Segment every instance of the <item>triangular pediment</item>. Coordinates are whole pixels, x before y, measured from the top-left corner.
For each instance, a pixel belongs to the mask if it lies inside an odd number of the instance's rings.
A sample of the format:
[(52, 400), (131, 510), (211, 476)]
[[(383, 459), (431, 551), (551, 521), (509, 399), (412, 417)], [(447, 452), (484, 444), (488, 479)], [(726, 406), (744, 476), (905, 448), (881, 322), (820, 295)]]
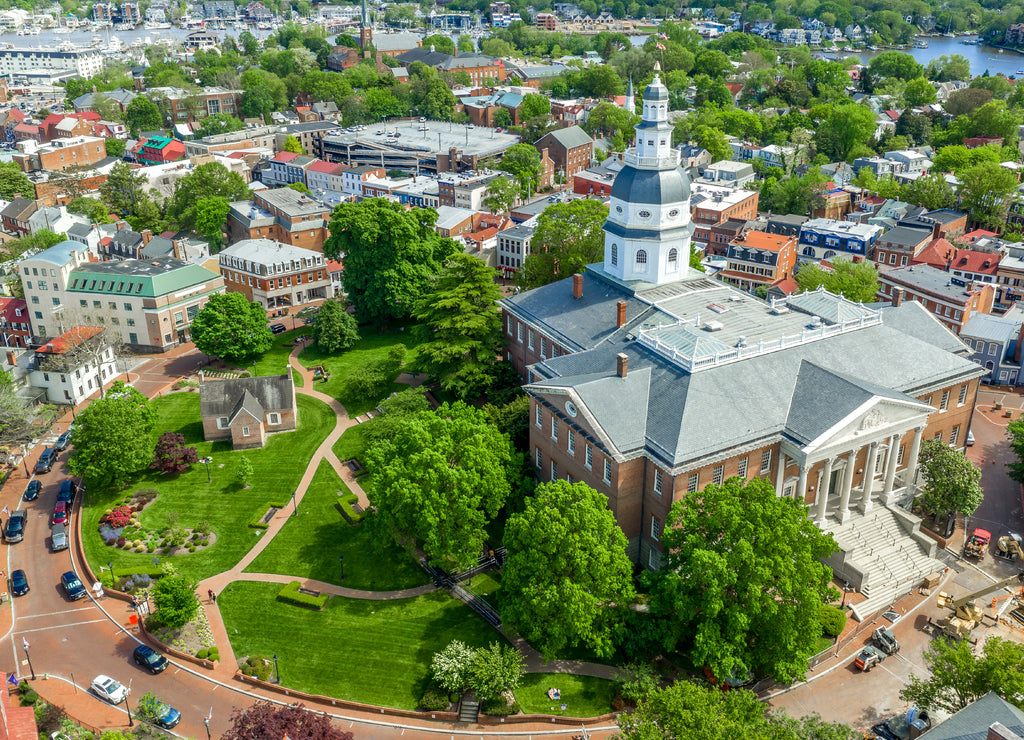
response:
[(900, 400), (875, 396), (867, 401), (858, 409), (804, 445), (805, 451), (809, 453), (818, 450), (823, 450), (834, 446), (844, 449), (859, 446), (860, 440), (866, 440), (897, 432), (902, 432), (926, 422), (928, 416), (934, 409), (930, 406), (916, 399)]

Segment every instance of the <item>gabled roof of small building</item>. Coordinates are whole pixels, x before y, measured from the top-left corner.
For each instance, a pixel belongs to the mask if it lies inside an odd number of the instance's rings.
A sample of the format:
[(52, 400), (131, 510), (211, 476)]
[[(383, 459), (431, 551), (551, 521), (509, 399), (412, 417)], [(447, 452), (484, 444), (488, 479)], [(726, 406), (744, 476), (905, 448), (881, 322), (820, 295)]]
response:
[(201, 416), (228, 416), (232, 418), (243, 408), (262, 420), (264, 411), (288, 410), (292, 408), (293, 396), (293, 377), (289, 374), (218, 380), (204, 379), (200, 386), (200, 408)]

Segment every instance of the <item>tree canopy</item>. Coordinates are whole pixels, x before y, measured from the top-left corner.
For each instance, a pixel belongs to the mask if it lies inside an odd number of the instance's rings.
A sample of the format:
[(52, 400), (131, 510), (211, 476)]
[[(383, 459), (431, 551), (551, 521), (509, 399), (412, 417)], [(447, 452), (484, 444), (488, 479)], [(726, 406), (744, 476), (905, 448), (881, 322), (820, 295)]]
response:
[(353, 740), (353, 734), (337, 728), (326, 714), (311, 710), (298, 703), (286, 706), (281, 706), (274, 702), (262, 700), (243, 708), (236, 708), (232, 711), (230, 728), (221, 736), (221, 740), (264, 740), (268, 738), (282, 738), (286, 736), (295, 740)]
[(954, 511), (971, 516), (981, 503), (984, 495), (980, 485), (981, 471), (958, 449), (954, 449), (940, 440), (929, 439), (922, 442), (919, 457), (919, 463), (923, 481), (923, 491), (920, 498), (922, 505), (933, 514), (941, 515)]
[(271, 348), (273, 337), (267, 324), (266, 310), (259, 303), (249, 302), (242, 293), (229, 292), (212, 296), (195, 317), (191, 325), (192, 339), (198, 349), (206, 354), (221, 357), (231, 362), (241, 362), (263, 354)]
[(689, 495), (673, 504), (661, 539), (665, 552), (662, 569), (656, 575), (654, 611), (666, 619), (670, 644), (682, 643), (694, 664), (705, 666), (720, 680), (752, 673), (785, 682), (803, 677), (821, 631), (818, 608), (835, 594), (830, 585), (832, 571), (821, 562), (838, 549), (833, 537), (810, 521), (805, 503), (776, 495), (774, 485), (767, 480), (731, 478), (720, 485), (711, 484), (698, 494)]
[(511, 459), (511, 446), (508, 438), (489, 423), (480, 411), (458, 402), (453, 405), (445, 404), (435, 411), (423, 411), (407, 417), (394, 429), (391, 437), (374, 441), (366, 451), (367, 466), (374, 476), (374, 487), (367, 493), (376, 510), (367, 522), (380, 537), (390, 539), (410, 549), (418, 539), (428, 559), (449, 568), (462, 569), (476, 562), (483, 551), (487, 525), (498, 513), (511, 489), (505, 469)]
[(323, 302), (320, 307), (314, 320), (312, 336), (317, 348), (326, 353), (337, 353), (351, 348), (359, 339), (358, 326), (354, 317), (346, 311), (344, 304), (336, 300)]
[(604, 235), (603, 226), (608, 214), (607, 207), (597, 200), (581, 198), (565, 203), (558, 203), (550, 206), (540, 215), (531, 242), (531, 252), (526, 258), (516, 277), (517, 284), (524, 289), (534, 288), (563, 279), (583, 270), (587, 264), (603, 261), (604, 249)]
[(122, 485), (131, 475), (147, 466), (152, 458), (154, 447), (152, 436), (156, 421), (155, 414), (148, 399), (138, 391), (119, 380), (113, 383), (105, 397), (95, 400), (77, 415), (74, 448), (68, 460), (68, 468), (73, 474), (87, 479), (91, 482), (111, 483), (116, 486)]
[(803, 265), (795, 278), (802, 291), (811, 291), (823, 286), (829, 291), (835, 294), (841, 294), (852, 301), (870, 303), (875, 302), (878, 289), (878, 269), (868, 261), (857, 263), (843, 259), (838, 259), (831, 263), (832, 270), (813, 264)]
[(968, 640), (956, 642), (935, 639), (923, 656), (931, 675), (924, 679), (911, 674), (906, 687), (899, 693), (902, 699), (932, 710), (940, 709), (953, 714), (991, 691), (995, 692), (1020, 709), (1024, 709), (1024, 646), (1017, 642), (999, 637), (989, 637), (985, 641), (980, 654), (976, 654)]
[(330, 235), (324, 246), (325, 255), (330, 259), (338, 259), (344, 254), (345, 268), (342, 279), (346, 293), (361, 320), (381, 325), (393, 320), (408, 317), (421, 297), (429, 291), (432, 277), (437, 274), (448, 257), (461, 250), (453, 240), (439, 236), (433, 228), (438, 215), (434, 209), (414, 209), (407, 212), (402, 205), (379, 198), (371, 198), (358, 203), (343, 203), (335, 208), (330, 224)]
[[(199, 231), (197, 224), (201, 213), (211, 207), (210, 203), (200, 206), (201, 201), (205, 199), (217, 199), (223, 201), (225, 207), (217, 211), (227, 215), (226, 205), (232, 201), (247, 200), (251, 193), (242, 177), (216, 162), (210, 162), (197, 167), (191, 172), (175, 182), (174, 192), (166, 205), (166, 212), (168, 219), (176, 223), (179, 229)], [(221, 219), (219, 232), (226, 222)]]
[(626, 554), (626, 538), (608, 507), (607, 497), (584, 484), (560, 480), (538, 486), (533, 496), (526, 499), (525, 510), (509, 517), (504, 538), (509, 553), (503, 569), (502, 595), (502, 614), (504, 620), (515, 627), (548, 660), (570, 645), (591, 648), (600, 655), (609, 656), (613, 653), (613, 633), (617, 623), (617, 613), (634, 599), (631, 563)]

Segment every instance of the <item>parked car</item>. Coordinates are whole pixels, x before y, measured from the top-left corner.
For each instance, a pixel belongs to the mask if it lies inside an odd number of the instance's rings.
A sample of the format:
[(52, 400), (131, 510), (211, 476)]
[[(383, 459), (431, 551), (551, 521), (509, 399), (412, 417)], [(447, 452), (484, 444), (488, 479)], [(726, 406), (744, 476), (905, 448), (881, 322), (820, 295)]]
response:
[(23, 495), (23, 499), (26, 501), (31, 501), (37, 499), (41, 490), (41, 482), (37, 480), (33, 480), (29, 482)]
[(79, 486), (76, 482), (70, 479), (65, 479), (61, 484), (58, 492), (57, 501), (67, 503), (69, 508), (79, 490)]
[(153, 709), (153, 720), (156, 725), (165, 729), (172, 729), (180, 722), (181, 716), (179, 711), (162, 702), (156, 704)]
[(14, 596), (21, 596), (27, 594), (30, 589), (24, 570), (19, 569), (12, 572), (11, 577), (11, 591)]
[(69, 549), (69, 540), (66, 526), (63, 524), (56, 524), (51, 527), (51, 551), (56, 552)]
[(11, 513), (6, 525), (4, 532), (4, 538), (9, 543), (14, 543), (22, 541), (24, 537), (27, 514), (23, 511), (19, 510)]
[(70, 430), (59, 436), (53, 446), (53, 449), (59, 451), (63, 451), (67, 449), (70, 444), (72, 435)]
[(90, 688), (98, 697), (113, 704), (119, 704), (123, 702), (127, 696), (129, 692), (128, 688), (124, 686), (117, 681), (106, 675), (100, 674), (93, 679)]
[(58, 452), (52, 448), (47, 448), (42, 454), (35, 466), (35, 475), (44, 474), (50, 472), (58, 457)]
[(72, 570), (62, 574), (61, 579), (62, 584), (68, 596), (72, 600), (78, 600), (86, 597), (87, 593), (86, 589), (76, 574)]
[(51, 520), (51, 525), (58, 524), (68, 524), (68, 503), (59, 500), (55, 505)]
[(279, 334), (285, 332), (288, 328), (283, 324), (278, 324), (270, 325), (270, 329), (273, 334)]
[(169, 663), (167, 659), (161, 654), (152, 648), (146, 645), (140, 645), (133, 651), (133, 657), (136, 664), (149, 670), (154, 674), (159, 673), (166, 669)]
[(975, 443), (975, 438), (972, 431), (969, 430), (967, 436), (966, 442), (966, 446), (973, 446)]

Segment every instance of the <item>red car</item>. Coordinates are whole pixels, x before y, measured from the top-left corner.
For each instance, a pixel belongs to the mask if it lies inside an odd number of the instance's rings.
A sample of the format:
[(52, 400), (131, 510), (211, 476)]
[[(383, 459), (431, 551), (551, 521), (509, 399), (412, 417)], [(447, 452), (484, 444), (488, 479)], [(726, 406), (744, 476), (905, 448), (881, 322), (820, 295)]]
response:
[(51, 525), (59, 524), (63, 524), (67, 525), (68, 521), (68, 506), (67, 502), (60, 501), (56, 503), (51, 520)]

